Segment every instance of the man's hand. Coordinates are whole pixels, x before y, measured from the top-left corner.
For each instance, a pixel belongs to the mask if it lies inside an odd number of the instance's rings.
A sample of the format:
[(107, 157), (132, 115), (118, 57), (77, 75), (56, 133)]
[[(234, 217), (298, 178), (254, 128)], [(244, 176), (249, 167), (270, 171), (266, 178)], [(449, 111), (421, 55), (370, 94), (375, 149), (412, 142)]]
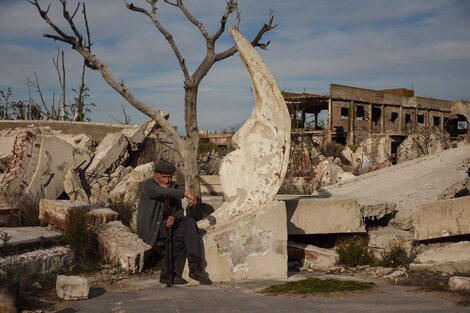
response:
[(197, 198), (193, 196), (190, 192), (186, 191), (185, 190), (184, 197), (186, 197), (187, 198), (189, 202), (189, 206), (192, 206), (196, 204), (197, 202)]
[(166, 221), (165, 226), (168, 228), (172, 226), (176, 219), (176, 217), (171, 215), (169, 216), (168, 217)]

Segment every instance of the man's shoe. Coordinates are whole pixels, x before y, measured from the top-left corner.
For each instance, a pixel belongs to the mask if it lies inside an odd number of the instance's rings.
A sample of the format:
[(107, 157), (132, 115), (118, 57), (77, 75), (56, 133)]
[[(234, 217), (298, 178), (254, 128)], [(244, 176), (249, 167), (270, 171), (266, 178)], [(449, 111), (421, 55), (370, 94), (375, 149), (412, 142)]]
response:
[[(173, 276), (173, 280), (172, 285), (179, 285), (186, 284), (189, 282), (187, 281), (181, 277), (175, 276)], [(167, 284), (169, 280), (168, 274), (165, 272), (161, 272), (159, 282), (163, 284)]]
[(201, 270), (201, 269), (196, 268), (194, 269), (190, 269), (189, 276), (192, 279), (197, 281), (202, 284), (212, 284), (212, 282), (209, 278), (207, 273), (206, 272)]

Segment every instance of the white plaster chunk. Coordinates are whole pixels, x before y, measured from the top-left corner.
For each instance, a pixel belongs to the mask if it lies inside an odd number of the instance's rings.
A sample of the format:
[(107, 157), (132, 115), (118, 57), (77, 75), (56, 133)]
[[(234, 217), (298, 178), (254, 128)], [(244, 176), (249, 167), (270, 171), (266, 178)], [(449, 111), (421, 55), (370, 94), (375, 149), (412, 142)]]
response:
[(362, 233), (366, 232), (363, 222), (359, 205), (356, 200), (352, 199), (286, 199), (288, 222), (288, 231), (289, 235), (302, 234), (345, 233)]
[(281, 201), (277, 201), (241, 218), (235, 223), (231, 223), (210, 231), (203, 237), (205, 253), (207, 264), (206, 270), (211, 280), (215, 282), (220, 281), (256, 279), (287, 278), (287, 233), (285, 204)]
[(338, 256), (334, 249), (326, 249), (318, 247), (311, 245), (301, 244), (293, 242), (288, 242), (288, 252), (290, 260), (298, 260), (302, 262), (304, 268), (326, 271), (331, 268), (335, 266)]
[(421, 240), (459, 235), (470, 234), (470, 196), (467, 196), (454, 199), (425, 203), (418, 208), (413, 218), (414, 232), (414, 240)]
[(453, 290), (470, 290), (470, 277), (458, 276), (452, 276), (454, 277), (450, 277), (448, 284), (450, 289)]
[(470, 272), (470, 241), (462, 241), (460, 242), (438, 247), (431, 247), (420, 253), (418, 253), (414, 261), (410, 265), (410, 269), (415, 270), (427, 270), (447, 273)]
[(57, 295), (60, 299), (69, 300), (77, 300), (88, 299), (89, 291), (89, 284), (87, 279), (82, 277), (76, 276), (72, 276), (58, 275), (56, 281), (56, 291)]
[[(290, 116), (283, 97), (275, 81), (264, 62), (251, 45), (237, 30), (232, 28), (230, 32), (238, 49), (242, 62), (245, 66), (251, 81), (255, 102), (251, 117), (244, 124), (235, 134), (232, 138), (232, 143), (237, 149), (226, 156), (222, 161), (220, 168), (220, 178), (224, 194), (225, 204), (210, 216), (210, 221), (219, 225), (223, 225), (264, 206), (268, 205), (272, 202), (284, 179), (289, 161), (290, 141)], [(200, 226), (206, 229), (210, 225), (209, 220), (200, 221)]]
[(147, 244), (128, 228), (119, 221), (114, 221), (95, 228), (101, 252), (105, 260), (112, 263), (117, 263), (128, 273), (133, 274), (141, 272), (143, 268), (146, 255), (150, 250), (151, 246)]

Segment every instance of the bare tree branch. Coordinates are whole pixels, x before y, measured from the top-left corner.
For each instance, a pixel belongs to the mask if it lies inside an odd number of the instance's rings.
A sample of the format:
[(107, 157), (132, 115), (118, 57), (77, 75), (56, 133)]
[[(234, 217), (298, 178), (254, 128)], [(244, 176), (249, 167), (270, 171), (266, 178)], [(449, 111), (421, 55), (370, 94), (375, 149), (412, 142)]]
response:
[[(273, 21), (274, 17), (273, 12), (270, 8), (268, 19), (268, 23), (263, 25), (255, 37), (251, 42), (252, 46), (256, 47), (260, 47), (262, 49), (266, 49), (270, 42), (265, 43), (261, 43), (260, 41), (265, 33), (269, 32), (270, 31), (278, 26), (278, 24), (273, 25)], [(237, 52), (237, 50), (235, 46), (234, 46), (221, 53), (216, 54), (215, 59), (216, 62), (222, 60), (231, 56)]]
[(182, 0), (176, 0), (176, 4), (172, 3), (168, 0), (164, 0), (165, 3), (171, 4), (178, 7), (192, 24), (193, 24), (198, 28), (205, 39), (208, 40), (210, 39), (210, 36), (203, 24), (192, 15), (184, 4)]
[(181, 68), (185, 80), (189, 80), (190, 78), (189, 72), (186, 66), (185, 61), (180, 52), (173, 37), (162, 25), (156, 16), (157, 7), (156, 6), (156, 1), (147, 1), (152, 5), (152, 10), (151, 12), (144, 9), (136, 6), (132, 3), (129, 3), (125, 0), (124, 2), (129, 10), (142, 13), (148, 16), (152, 21), (154, 25), (166, 39), (172, 48)]
[[(236, 0), (228, 0), (227, 3), (226, 10), (220, 21), (220, 27), (218, 31), (212, 36), (212, 40), (215, 42), (221, 35), (225, 30), (225, 28), (227, 21), (229, 15), (236, 10), (239, 13), (238, 8), (238, 1)], [(239, 14), (236, 15), (239, 17)]]

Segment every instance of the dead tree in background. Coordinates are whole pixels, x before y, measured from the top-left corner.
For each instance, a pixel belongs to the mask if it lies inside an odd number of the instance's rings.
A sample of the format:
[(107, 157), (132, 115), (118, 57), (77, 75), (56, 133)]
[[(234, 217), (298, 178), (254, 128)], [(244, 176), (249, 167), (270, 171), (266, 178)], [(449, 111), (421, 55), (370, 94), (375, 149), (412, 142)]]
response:
[[(183, 57), (173, 37), (161, 23), (157, 15), (157, 0), (147, 0), (149, 7), (145, 8), (124, 1), (128, 9), (146, 15), (159, 32), (164, 36), (174, 53), (182, 71), (184, 79), (184, 102), (185, 136), (181, 137), (164, 117), (160, 114), (160, 110), (152, 108), (136, 98), (123, 82), (114, 77), (106, 65), (95, 55), (91, 54), (91, 42), (85, 40), (83, 35), (78, 29), (74, 19), (80, 7), (80, 2), (71, 15), (67, 8), (67, 1), (61, 0), (63, 16), (70, 28), (69, 34), (58, 26), (48, 15), (50, 5), (44, 11), (37, 0), (31, 0), (30, 3), (34, 5), (45, 22), (55, 31), (57, 35), (45, 34), (44, 37), (63, 42), (69, 45), (83, 57), (88, 67), (99, 71), (105, 81), (129, 103), (161, 125), (172, 141), (184, 164), (185, 180), (186, 189), (200, 197), (199, 174), (197, 160), (199, 141), (197, 118), (197, 101), (199, 84), (216, 62), (221, 61), (233, 55), (238, 51), (235, 45), (225, 51), (216, 53), (215, 48), (215, 43), (225, 31), (228, 18), (232, 13), (236, 12), (235, 23), (234, 27), (238, 29), (240, 21), (240, 14), (237, 0), (227, 0), (225, 11), (220, 20), (220, 26), (214, 34), (209, 33), (202, 22), (195, 18), (189, 11), (182, 0), (164, 0), (164, 3), (175, 7), (197, 28), (205, 39), (206, 53), (203, 59), (194, 72), (190, 74)], [(266, 48), (270, 42), (260, 43), (263, 35), (277, 26), (273, 24), (273, 18), (270, 11), (268, 22), (262, 26), (251, 43), (255, 47)], [(89, 34), (89, 29), (86, 12), (85, 4), (82, 4), (82, 13), (87, 34)]]

